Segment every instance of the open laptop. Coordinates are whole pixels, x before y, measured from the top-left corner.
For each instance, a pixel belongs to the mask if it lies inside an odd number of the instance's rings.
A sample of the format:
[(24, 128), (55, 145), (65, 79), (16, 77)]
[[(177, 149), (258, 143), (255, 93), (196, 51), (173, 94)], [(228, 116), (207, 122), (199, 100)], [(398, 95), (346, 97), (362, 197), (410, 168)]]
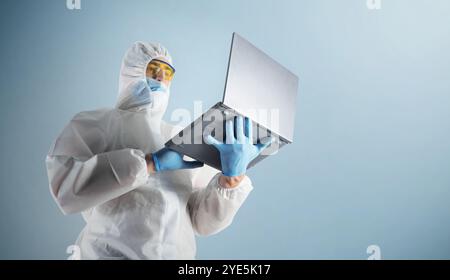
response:
[(185, 128), (165, 144), (168, 148), (172, 149), (215, 168), (221, 170), (220, 154), (214, 146), (205, 143), (204, 136), (210, 134), (221, 142), (225, 142), (225, 121), (239, 115), (251, 119), (253, 130), (253, 143), (258, 143), (267, 136), (271, 136), (276, 140), (248, 165), (248, 169), (270, 155), (275, 153), (283, 146), (293, 142), (296, 101), (298, 86), (298, 77), (235, 32), (233, 33), (223, 99)]

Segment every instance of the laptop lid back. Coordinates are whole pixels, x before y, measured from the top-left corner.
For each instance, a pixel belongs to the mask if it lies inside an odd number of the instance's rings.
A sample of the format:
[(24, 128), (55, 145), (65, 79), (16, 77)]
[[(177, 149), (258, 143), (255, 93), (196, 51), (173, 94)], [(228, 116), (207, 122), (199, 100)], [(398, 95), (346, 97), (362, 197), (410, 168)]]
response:
[(223, 101), (225, 105), (250, 118), (254, 121), (273, 132), (284, 138), (289, 142), (293, 141), (296, 102), (298, 87), (298, 77), (246, 40), (236, 33), (233, 33), (232, 46), (230, 55)]

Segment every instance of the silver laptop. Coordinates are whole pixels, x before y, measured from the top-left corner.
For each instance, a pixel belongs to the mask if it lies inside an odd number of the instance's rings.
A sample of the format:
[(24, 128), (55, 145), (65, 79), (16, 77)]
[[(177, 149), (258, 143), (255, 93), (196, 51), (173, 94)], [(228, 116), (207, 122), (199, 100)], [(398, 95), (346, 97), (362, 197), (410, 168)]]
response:
[(252, 121), (253, 133), (253, 143), (258, 143), (264, 138), (271, 136), (276, 140), (250, 163), (248, 169), (268, 156), (274, 154), (282, 147), (293, 142), (296, 102), (298, 87), (298, 77), (235, 32), (233, 33), (223, 99), (185, 128), (165, 144), (169, 148), (202, 162), (221, 171), (220, 155), (214, 146), (205, 143), (204, 136), (210, 134), (218, 140), (225, 142), (225, 121), (240, 116), (248, 117)]

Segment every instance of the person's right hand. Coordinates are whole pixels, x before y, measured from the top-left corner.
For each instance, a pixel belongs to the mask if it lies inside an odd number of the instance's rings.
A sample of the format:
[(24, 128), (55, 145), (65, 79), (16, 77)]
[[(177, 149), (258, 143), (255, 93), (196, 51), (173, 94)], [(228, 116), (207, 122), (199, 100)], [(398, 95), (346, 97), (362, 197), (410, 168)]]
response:
[(165, 147), (160, 150), (154, 153), (146, 158), (151, 159), (151, 163), (148, 159), (146, 164), (151, 167), (148, 168), (151, 169), (152, 163), (155, 171), (158, 172), (168, 170), (187, 169), (191, 169), (201, 167), (204, 165), (202, 162), (196, 161), (186, 161), (183, 159), (183, 155), (166, 147)]

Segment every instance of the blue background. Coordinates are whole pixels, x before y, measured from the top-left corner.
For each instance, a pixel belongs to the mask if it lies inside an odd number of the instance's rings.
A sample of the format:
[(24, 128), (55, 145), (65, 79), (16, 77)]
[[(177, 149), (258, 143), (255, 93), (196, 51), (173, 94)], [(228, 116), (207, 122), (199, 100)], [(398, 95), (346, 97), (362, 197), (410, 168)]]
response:
[(115, 106), (119, 68), (124, 52), (136, 40), (161, 42), (172, 52), (177, 72), (172, 88), (172, 99), (167, 114), (180, 107), (192, 110), (194, 100), (204, 100), (204, 109), (221, 99), (232, 31), (236, 31), (300, 76), (300, 87), (297, 108), (295, 142), (249, 172), (255, 187), (230, 228), (217, 235), (198, 239), (198, 259), (367, 259), (366, 247), (372, 244), (380, 246), (382, 259), (450, 259), (450, 2), (446, 0), (382, 0), (382, 10), (368, 10), (365, 0), (328, 1), (324, 0), (292, 1), (131, 1), (81, 0), (81, 10), (68, 10), (64, 1), (25, 1), (9, 0), (0, 2), (1, 51), (0, 102), (1, 155), (0, 160), (0, 259), (65, 259), (66, 247), (74, 242), (84, 223), (79, 215), (63, 216), (49, 194), (44, 160), (52, 141), (75, 113), (84, 110)]

